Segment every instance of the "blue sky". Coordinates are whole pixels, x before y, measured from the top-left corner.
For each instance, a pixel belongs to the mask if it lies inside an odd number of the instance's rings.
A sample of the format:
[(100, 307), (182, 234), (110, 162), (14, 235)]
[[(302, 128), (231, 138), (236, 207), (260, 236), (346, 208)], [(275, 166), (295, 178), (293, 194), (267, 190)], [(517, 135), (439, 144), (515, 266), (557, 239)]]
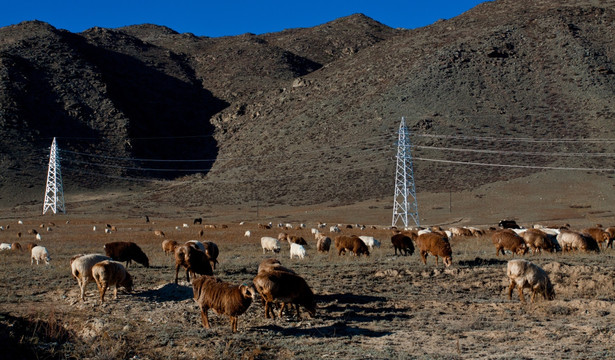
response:
[(0, 12), (0, 27), (15, 24), (27, 20), (39, 20), (47, 22), (55, 27), (73, 32), (80, 32), (95, 26), (113, 28), (137, 24), (150, 23), (167, 26), (181, 33), (190, 32), (196, 35), (213, 37), (242, 34), (248, 32), (258, 34), (281, 31), (288, 28), (309, 27), (316, 26), (338, 18), (356, 13), (362, 13), (390, 27), (415, 28), (429, 25), (440, 19), (448, 19), (456, 16), (483, 2), (479, 0), (447, 0), (365, 1), (361, 0), (347, 1), (323, 1), (319, 0), (297, 1), (218, 1), (156, 0), (142, 1), (128, 0), (124, 1), (112, 0), (105, 1), (87, 0), (72, 1), (60, 0), (12, 1), (3, 1)]

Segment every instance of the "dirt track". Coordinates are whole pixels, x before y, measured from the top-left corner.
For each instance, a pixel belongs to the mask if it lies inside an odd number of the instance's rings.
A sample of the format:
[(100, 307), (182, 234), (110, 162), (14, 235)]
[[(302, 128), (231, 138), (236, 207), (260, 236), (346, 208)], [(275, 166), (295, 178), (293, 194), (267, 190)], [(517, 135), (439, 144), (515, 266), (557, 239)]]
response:
[[(171, 258), (164, 256), (160, 247), (161, 239), (152, 236), (152, 225), (133, 223), (135, 219), (115, 221), (119, 228), (117, 233), (107, 235), (90, 230), (95, 220), (81, 219), (57, 226), (41, 241), (52, 253), (52, 266), (30, 266), (26, 253), (0, 253), (0, 271), (7, 275), (0, 288), (3, 316), (0, 320), (4, 331), (13, 317), (41, 320), (68, 330), (67, 341), (23, 338), (33, 343), (39, 354), (52, 354), (80, 358), (242, 358), (251, 359), (376, 358), (538, 358), (601, 359), (613, 356), (615, 335), (614, 251), (610, 249), (600, 254), (552, 254), (527, 257), (549, 271), (557, 296), (554, 301), (521, 305), (515, 291), (512, 301), (507, 299), (505, 269), (507, 259), (497, 258), (489, 238), (469, 238), (453, 240), (453, 264), (452, 268), (435, 267), (432, 256), (425, 267), (416, 253), (410, 257), (394, 257), (386, 230), (364, 230), (383, 240), (383, 247), (374, 250), (369, 258), (318, 254), (311, 247), (305, 260), (289, 259), (287, 245), (278, 256), (282, 263), (304, 276), (317, 295), (318, 309), (316, 318), (290, 319), (265, 320), (261, 303), (255, 303), (239, 319), (239, 334), (231, 334), (228, 318), (210, 313), (211, 330), (204, 329), (188, 283), (172, 284), (174, 273)], [(128, 269), (135, 277), (136, 288), (132, 295), (120, 291), (118, 301), (108, 296), (106, 305), (99, 305), (94, 283), (89, 285), (87, 303), (78, 302), (78, 285), (71, 277), (68, 262), (71, 255), (83, 252), (102, 252), (102, 243), (117, 240), (137, 241), (150, 258), (151, 268), (137, 266)], [(217, 242), (221, 251), (219, 268), (214, 273), (223, 280), (235, 283), (250, 282), (263, 255), (258, 240), (264, 234), (277, 234), (277, 230), (254, 230), (251, 238), (242, 237), (246, 226), (232, 225), (226, 230), (209, 230), (203, 238)], [(183, 241), (194, 237), (195, 228), (174, 230), (174, 223), (153, 225), (164, 229), (168, 237)], [(293, 231), (309, 239), (309, 230)], [(35, 225), (26, 221), (25, 229)]]

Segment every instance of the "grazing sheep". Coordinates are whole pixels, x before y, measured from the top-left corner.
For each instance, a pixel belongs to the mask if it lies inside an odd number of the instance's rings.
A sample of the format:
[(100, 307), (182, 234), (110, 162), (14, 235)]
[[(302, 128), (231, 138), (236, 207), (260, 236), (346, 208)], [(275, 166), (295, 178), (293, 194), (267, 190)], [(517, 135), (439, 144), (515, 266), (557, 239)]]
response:
[(426, 266), (426, 259), (428, 254), (434, 255), (436, 262), (435, 260), (436, 267), (438, 264), (438, 256), (442, 257), (443, 262), (446, 267), (450, 266), (452, 263), (452, 252), (450, 244), (447, 239), (446, 235), (438, 234), (440, 233), (433, 232), (419, 235), (417, 239), (417, 245), (423, 262)]
[(46, 265), (49, 265), (49, 262), (51, 259), (48, 252), (46, 248), (42, 246), (36, 246), (32, 248), (31, 253), (31, 264), (32, 266), (35, 260), (38, 266), (39, 262), (43, 262), (44, 261)]
[(104, 230), (106, 234), (111, 234), (111, 229), (108, 228), (104, 228), (106, 229)]
[(203, 251), (199, 250), (193, 246), (187, 245), (181, 245), (175, 248), (175, 253), (176, 269), (175, 284), (178, 284), (178, 275), (179, 269), (182, 265), (186, 270), (186, 278), (189, 283), (190, 281), (189, 274), (195, 275), (193, 274), (208, 275), (213, 275), (213, 271), (211, 266), (209, 257)]
[(284, 232), (280, 232), (278, 235), (277, 239), (282, 242), (287, 240), (288, 234)]
[(218, 264), (217, 258), (219, 255), (219, 250), (218, 245), (210, 241), (203, 243), (205, 251), (205, 253), (208, 257), (211, 265), (214, 270), (216, 268), (216, 264)]
[(613, 248), (613, 241), (615, 238), (615, 227), (609, 227), (604, 230), (609, 234), (609, 240), (607, 241), (606, 248), (609, 248), (607, 247)]
[(557, 240), (560, 244), (563, 251), (577, 250), (581, 250), (587, 252), (593, 251), (600, 252), (600, 248), (595, 240), (589, 236), (576, 232), (569, 230), (564, 230), (563, 228), (557, 236)]
[(193, 221), (193, 225), (199, 224), (202, 225), (202, 218), (195, 218)]
[(154, 233), (155, 236), (165, 237), (165, 235), (163, 231), (159, 230), (155, 230)]
[(510, 250), (514, 254), (523, 255), (528, 252), (528, 248), (523, 239), (513, 231), (509, 229), (501, 229), (493, 232), (492, 237), (492, 241), (496, 248), (496, 256), (499, 256), (500, 251), (504, 256), (505, 254), (504, 250), (506, 249)]
[(80, 288), (81, 298), (85, 302), (85, 290), (86, 286), (90, 281), (94, 281), (92, 273), (92, 267), (97, 263), (106, 260), (111, 260), (110, 258), (104, 255), (100, 254), (90, 254), (86, 255), (80, 254), (72, 257), (70, 262), (72, 275), (78, 282)]
[(275, 253), (279, 253), (280, 251), (280, 244), (278, 239), (272, 237), (268, 237), (264, 236), (266, 237), (261, 237), (261, 244), (264, 255), (267, 251), (271, 251)]
[(517, 224), (515, 220), (501, 220), (498, 224), (499, 227), (503, 229), (521, 229), (521, 227)]
[(177, 241), (173, 240), (163, 240), (162, 243), (162, 249), (166, 256), (167, 254), (167, 256), (174, 253), (175, 249), (178, 245)]
[(189, 240), (184, 244), (186, 245), (194, 247), (199, 250), (203, 252), (205, 252), (205, 247), (203, 243), (197, 240)]
[(36, 239), (40, 241), (41, 239), (42, 241), (42, 238), (40, 234), (38, 232), (35, 237)]
[(115, 261), (126, 262), (126, 268), (130, 264), (133, 259), (136, 262), (141, 264), (146, 267), (149, 267), (149, 260), (145, 253), (141, 249), (136, 243), (132, 242), (111, 242), (104, 245), (104, 249), (107, 256), (111, 257)]
[(96, 283), (100, 293), (101, 303), (104, 302), (104, 298), (107, 288), (114, 285), (114, 299), (117, 299), (117, 291), (119, 286), (124, 287), (128, 292), (132, 292), (133, 281), (132, 277), (121, 263), (110, 260), (105, 260), (95, 264), (92, 268), (92, 275)]
[(334, 233), (338, 233), (342, 231), (338, 228), (340, 227), (335, 226), (331, 226), (329, 231)]
[(18, 242), (13, 242), (11, 245), (11, 250), (16, 251), (22, 251), (23, 249), (20, 243)]
[(303, 237), (297, 236), (287, 236), (286, 239), (289, 244), (289, 245), (296, 244), (302, 245), (304, 246), (308, 246), (308, 245), (306, 241)]
[(244, 235), (245, 237), (249, 237), (251, 236), (251, 232), (252, 231), (249, 230), (245, 231)]
[(470, 229), (462, 227), (452, 227), (448, 230), (452, 233), (453, 236), (457, 236), (462, 237), (460, 236), (466, 237), (473, 236), (472, 232)]
[(537, 252), (542, 252), (543, 249), (552, 252), (554, 252), (556, 248), (548, 235), (544, 231), (537, 229), (532, 228), (524, 231), (521, 235), (524, 240), (526, 244), (532, 252), (533, 255)]
[(210, 325), (208, 319), (208, 309), (213, 309), (216, 313), (229, 316), (231, 325), (232, 332), (237, 332), (238, 316), (246, 312), (246, 311), (258, 294), (253, 287), (244, 284), (240, 285), (233, 285), (214, 278), (211, 276), (202, 276), (193, 280), (193, 287), (194, 299), (199, 305), (201, 312), (202, 323), (205, 328), (210, 329)]
[(362, 253), (369, 257), (369, 250), (367, 246), (359, 237), (353, 235), (351, 236), (346, 236), (342, 235), (335, 237), (334, 242), (339, 256), (347, 250), (351, 251), (355, 256), (360, 256)]
[(533, 303), (537, 292), (540, 293), (546, 301), (554, 299), (555, 295), (554, 289), (546, 272), (538, 266), (524, 259), (515, 259), (509, 261), (507, 265), (507, 273), (510, 283), (508, 290), (508, 298), (511, 299), (513, 290), (515, 286), (518, 287), (519, 297), (522, 302), (525, 303), (525, 298), (523, 292), (524, 287), (530, 288), (532, 292), (531, 301)]
[(301, 259), (305, 257), (306, 252), (304, 246), (296, 243), (291, 243), (290, 246), (290, 257), (292, 260), (293, 256), (295, 256)]
[(26, 232), (30, 235), (36, 235), (38, 234), (37, 230), (33, 229), (30, 229)]
[(299, 275), (285, 271), (275, 270), (265, 270), (258, 273), (253, 280), (256, 289), (265, 301), (265, 318), (273, 317), (273, 312), (271, 308), (271, 304), (278, 302), (282, 303), (278, 316), (281, 317), (286, 304), (295, 304), (297, 318), (300, 318), (300, 314), (299, 305), (303, 306), (313, 318), (316, 313), (316, 305), (313, 292), (305, 280)]
[(403, 233), (399, 233), (401, 234), (396, 234), (391, 237), (391, 241), (395, 250), (396, 257), (398, 249), (400, 254), (405, 256), (414, 254), (414, 246), (411, 238)]
[(360, 239), (368, 246), (370, 250), (374, 250), (373, 249), (374, 246), (378, 248), (380, 247), (380, 241), (379, 241), (372, 236), (359, 236)]
[(331, 244), (331, 239), (320, 232), (318, 235), (322, 235), (317, 237), (317, 250), (320, 252), (329, 252)]
[(296, 274), (294, 271), (283, 266), (282, 266), (280, 261), (274, 258), (269, 258), (264, 260), (259, 264), (259, 266), (257, 271), (259, 275), (260, 274), (272, 271), (284, 271), (292, 274)]
[(608, 243), (611, 237), (610, 237), (609, 233), (602, 229), (597, 227), (593, 227), (595, 228), (590, 228), (582, 230), (582, 233), (588, 235), (596, 241), (599, 246), (599, 247), (604, 248), (604, 245), (608, 245)]
[(12, 247), (11, 244), (7, 243), (1, 243), (0, 246), (0, 250), (11, 250)]
[(189, 225), (185, 223), (181, 226), (183, 226), (183, 228), (188, 228), (189, 226)]

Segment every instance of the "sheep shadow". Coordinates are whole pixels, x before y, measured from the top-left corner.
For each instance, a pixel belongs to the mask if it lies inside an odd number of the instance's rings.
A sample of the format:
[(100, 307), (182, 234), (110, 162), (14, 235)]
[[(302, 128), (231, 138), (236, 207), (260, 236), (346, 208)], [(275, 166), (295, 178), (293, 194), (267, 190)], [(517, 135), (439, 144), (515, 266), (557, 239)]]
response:
[(485, 259), (478, 257), (477, 257), (473, 260), (465, 260), (459, 261), (459, 265), (461, 266), (474, 267), (484, 266), (495, 265), (501, 265), (506, 264), (509, 262), (507, 260), (491, 259)]
[(380, 296), (358, 295), (345, 293), (343, 294), (336, 294), (320, 295), (316, 296), (316, 301), (320, 304), (318, 309), (323, 309), (323, 318), (337, 320), (341, 318), (346, 321), (357, 322), (361, 323), (366, 322), (400, 320), (409, 319), (414, 317), (406, 312), (408, 310), (381, 305), (389, 299)]
[(358, 336), (375, 337), (380, 337), (390, 335), (391, 331), (377, 331), (350, 326), (344, 322), (339, 321), (331, 325), (327, 326), (306, 328), (284, 327), (277, 325), (269, 325), (251, 328), (258, 331), (259, 333), (264, 330), (273, 332), (278, 335), (289, 336), (309, 336), (317, 338), (348, 337)]
[(147, 301), (154, 302), (181, 301), (193, 298), (193, 291), (192, 287), (179, 285), (172, 283), (168, 283), (159, 288), (155, 289), (151, 289), (139, 292), (134, 294), (134, 296), (142, 298)]

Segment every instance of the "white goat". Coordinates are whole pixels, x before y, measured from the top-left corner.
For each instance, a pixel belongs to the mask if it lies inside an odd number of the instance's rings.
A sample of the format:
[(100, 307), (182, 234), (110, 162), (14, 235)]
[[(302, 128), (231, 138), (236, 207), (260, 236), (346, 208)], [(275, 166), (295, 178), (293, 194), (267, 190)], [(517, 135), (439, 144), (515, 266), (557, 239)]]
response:
[(295, 256), (300, 258), (301, 259), (305, 258), (306, 252), (304, 246), (295, 243), (291, 243), (290, 246), (290, 257), (292, 260), (293, 256)]

